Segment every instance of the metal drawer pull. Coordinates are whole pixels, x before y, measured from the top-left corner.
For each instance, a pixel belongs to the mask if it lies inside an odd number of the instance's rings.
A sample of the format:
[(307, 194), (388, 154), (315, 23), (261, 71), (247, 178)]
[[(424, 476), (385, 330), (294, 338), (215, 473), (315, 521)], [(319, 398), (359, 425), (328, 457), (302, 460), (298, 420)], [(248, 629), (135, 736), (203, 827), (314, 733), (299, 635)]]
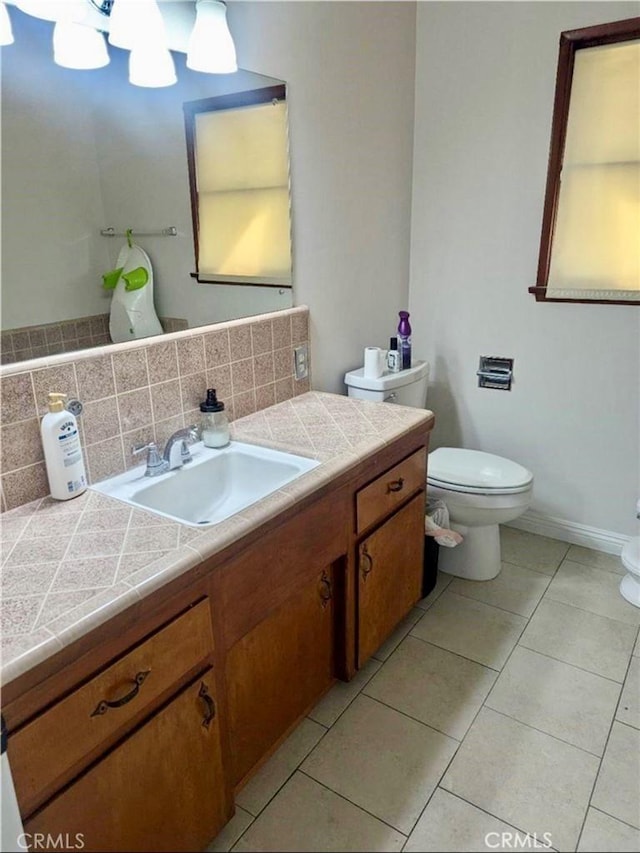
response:
[(111, 701), (105, 700), (101, 700), (90, 716), (96, 716), (105, 714), (110, 709), (116, 709), (125, 705), (135, 698), (138, 694), (142, 685), (150, 673), (150, 670), (137, 673), (134, 678), (134, 686), (131, 691), (120, 699)]
[(202, 681), (199, 689), (198, 698), (202, 698), (206, 706), (206, 712), (201, 724), (207, 728), (216, 716), (216, 710), (215, 703), (209, 692), (207, 685)]
[(360, 556), (362, 564), (362, 575), (363, 581), (366, 581), (368, 575), (371, 571), (373, 567), (373, 560), (371, 556), (368, 552), (366, 543), (361, 546)]
[(404, 480), (401, 476), (398, 480), (394, 480), (387, 484), (387, 492), (398, 492), (402, 490), (404, 485)]
[(319, 583), (319, 593), (322, 603), (322, 607), (325, 608), (331, 600), (333, 596), (332, 589), (332, 585), (331, 581), (324, 570)]

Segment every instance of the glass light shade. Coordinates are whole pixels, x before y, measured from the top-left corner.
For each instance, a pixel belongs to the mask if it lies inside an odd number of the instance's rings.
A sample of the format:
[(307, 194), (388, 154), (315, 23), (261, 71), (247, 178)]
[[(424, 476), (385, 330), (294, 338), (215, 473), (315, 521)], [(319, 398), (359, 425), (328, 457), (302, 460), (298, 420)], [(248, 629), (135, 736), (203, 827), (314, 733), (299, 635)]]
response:
[(109, 62), (109, 57), (103, 35), (92, 28), (72, 22), (58, 21), (55, 26), (53, 36), (54, 60), (57, 65), (68, 68), (80, 70), (95, 69), (106, 66)]
[(220, 0), (199, 0), (196, 4), (196, 21), (188, 43), (186, 66), (193, 70), (208, 73), (214, 73), (223, 74), (237, 71), (237, 63), (235, 47), (226, 19), (226, 5)]
[(175, 67), (170, 51), (164, 45), (151, 42), (144, 42), (131, 49), (129, 60), (129, 82), (134, 85), (142, 87), (155, 88), (170, 86), (177, 82)]
[(0, 46), (6, 46), (12, 44), (14, 41), (10, 18), (8, 12), (4, 3), (0, 3)]
[(22, 11), (27, 14), (44, 20), (56, 22), (61, 21), (71, 21), (80, 22), (86, 15), (89, 7), (84, 0), (15, 0), (15, 5)]
[(108, 40), (111, 45), (124, 49), (131, 50), (137, 45), (144, 41), (154, 40), (166, 47), (166, 36), (163, 19), (158, 7), (156, 0), (114, 0), (109, 19), (109, 29)]

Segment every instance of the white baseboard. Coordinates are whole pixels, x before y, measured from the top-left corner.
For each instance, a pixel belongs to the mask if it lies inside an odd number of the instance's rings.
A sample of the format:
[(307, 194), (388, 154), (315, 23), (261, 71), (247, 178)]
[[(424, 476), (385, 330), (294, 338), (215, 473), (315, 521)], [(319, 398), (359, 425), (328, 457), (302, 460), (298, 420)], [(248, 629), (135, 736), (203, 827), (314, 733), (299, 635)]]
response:
[(528, 511), (507, 526), (567, 542), (610, 554), (619, 555), (624, 545), (631, 537), (606, 530), (580, 524), (563, 519), (541, 515), (534, 512)]

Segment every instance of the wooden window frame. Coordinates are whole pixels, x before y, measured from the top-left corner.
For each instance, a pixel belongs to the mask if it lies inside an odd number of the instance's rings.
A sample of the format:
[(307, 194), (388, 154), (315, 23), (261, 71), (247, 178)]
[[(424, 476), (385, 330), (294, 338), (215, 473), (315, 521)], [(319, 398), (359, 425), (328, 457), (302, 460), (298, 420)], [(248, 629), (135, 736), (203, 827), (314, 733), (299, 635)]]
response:
[(575, 54), (580, 49), (640, 39), (640, 17), (589, 27), (562, 32), (560, 38), (551, 139), (536, 284), (528, 289), (538, 302), (562, 302), (584, 304), (640, 305), (640, 301), (634, 300), (560, 298), (547, 296), (547, 288), (560, 188), (560, 179), (563, 163)]
[(216, 279), (210, 274), (199, 274), (199, 208), (195, 148), (195, 119), (198, 114), (203, 113), (267, 103), (277, 100), (286, 102), (286, 84), (277, 85), (186, 102), (182, 105), (184, 114), (191, 209), (193, 232), (195, 264), (195, 272), (190, 273), (190, 277), (196, 279), (199, 283), (264, 287), (271, 287), (281, 289), (292, 289), (293, 283), (286, 284), (255, 281), (244, 281), (240, 276), (236, 281), (225, 278)]

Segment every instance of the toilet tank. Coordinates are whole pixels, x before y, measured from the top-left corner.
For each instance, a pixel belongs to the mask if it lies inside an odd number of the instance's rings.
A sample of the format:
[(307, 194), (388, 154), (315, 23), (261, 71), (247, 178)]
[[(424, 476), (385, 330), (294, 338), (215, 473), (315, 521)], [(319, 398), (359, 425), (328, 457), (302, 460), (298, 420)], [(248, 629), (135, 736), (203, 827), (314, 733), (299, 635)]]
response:
[(424, 409), (426, 402), (429, 371), (429, 364), (418, 360), (410, 368), (394, 373), (385, 373), (379, 378), (369, 378), (364, 376), (364, 368), (359, 368), (345, 373), (344, 381), (347, 388), (348, 396), (380, 402), (390, 402)]

